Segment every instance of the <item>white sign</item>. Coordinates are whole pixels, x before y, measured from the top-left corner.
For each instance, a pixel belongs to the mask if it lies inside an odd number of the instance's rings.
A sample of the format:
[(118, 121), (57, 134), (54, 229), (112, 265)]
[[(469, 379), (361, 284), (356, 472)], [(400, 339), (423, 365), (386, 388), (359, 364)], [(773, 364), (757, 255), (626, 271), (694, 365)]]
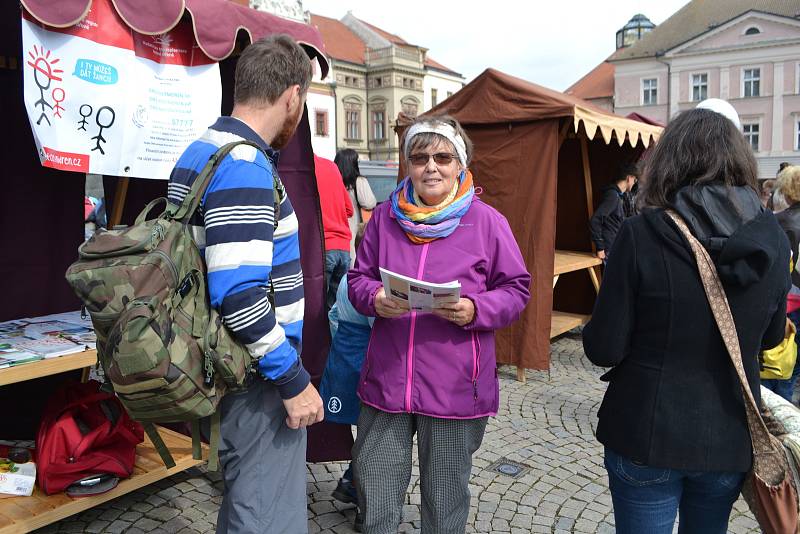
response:
[(219, 116), (221, 104), (221, 84), (218, 64), (206, 56), (196, 44), (190, 23), (180, 23), (168, 33), (152, 36), (138, 34), (124, 23), (108, 0), (94, 0), (87, 16), (77, 25), (63, 29), (45, 27), (31, 18), (23, 8), (22, 29), (24, 53), (24, 99), (42, 166), (77, 172), (159, 179), (167, 179), (174, 164), (188, 144), (200, 136)]

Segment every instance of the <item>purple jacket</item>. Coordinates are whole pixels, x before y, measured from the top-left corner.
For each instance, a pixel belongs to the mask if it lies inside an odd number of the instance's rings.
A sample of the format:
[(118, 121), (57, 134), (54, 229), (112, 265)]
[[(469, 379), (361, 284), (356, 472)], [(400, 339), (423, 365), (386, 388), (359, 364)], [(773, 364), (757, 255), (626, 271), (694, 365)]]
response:
[(476, 198), (457, 229), (450, 236), (422, 245), (413, 244), (398, 225), (388, 201), (375, 209), (357, 256), (355, 267), (348, 273), (349, 297), (354, 307), (364, 315), (375, 316), (374, 296), (382, 286), (378, 267), (430, 282), (441, 283), (460, 280), (463, 295), (475, 303), (475, 320), (463, 328), (429, 313), (413, 312), (396, 319), (376, 318), (360, 379), (358, 394), (363, 402), (380, 410), (395, 413), (407, 412), (446, 418), (468, 419), (497, 414), (499, 400), (499, 386), (496, 369), (494, 331), (509, 325), (518, 319), (529, 298), (530, 277), (506, 219), (498, 212)]

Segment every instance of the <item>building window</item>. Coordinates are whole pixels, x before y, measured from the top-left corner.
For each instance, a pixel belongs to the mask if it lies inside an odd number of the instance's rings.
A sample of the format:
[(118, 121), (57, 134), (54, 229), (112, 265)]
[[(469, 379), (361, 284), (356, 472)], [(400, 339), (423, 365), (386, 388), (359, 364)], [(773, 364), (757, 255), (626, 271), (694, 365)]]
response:
[(743, 69), (743, 97), (756, 97), (760, 96), (760, 68), (755, 68), (751, 69)]
[(657, 79), (642, 79), (642, 105), (657, 105)]
[(756, 27), (750, 27), (745, 31), (745, 35), (753, 35), (761, 33), (761, 31)]
[(693, 74), (691, 77), (692, 97), (692, 101), (698, 102), (708, 98), (708, 73), (703, 73), (701, 74)]
[(354, 102), (344, 102), (345, 120), (345, 139), (357, 140), (361, 140), (361, 104)]
[(374, 110), (372, 113), (372, 127), (373, 139), (378, 140), (385, 140), (385, 111), (382, 109), (378, 110)]
[(794, 140), (795, 141), (794, 146), (794, 150), (800, 151), (800, 117), (795, 117), (795, 122), (794, 120), (795, 125)]
[(743, 125), (743, 133), (745, 137), (748, 141), (752, 148), (754, 152), (759, 152), (759, 141), (760, 125), (757, 123), (747, 123)]
[(319, 111), (319, 110), (315, 112), (315, 135), (319, 137), (328, 137), (328, 111)]
[(432, 88), (431, 91), (431, 107), (435, 107), (437, 105), (438, 101), (438, 91), (436, 88)]

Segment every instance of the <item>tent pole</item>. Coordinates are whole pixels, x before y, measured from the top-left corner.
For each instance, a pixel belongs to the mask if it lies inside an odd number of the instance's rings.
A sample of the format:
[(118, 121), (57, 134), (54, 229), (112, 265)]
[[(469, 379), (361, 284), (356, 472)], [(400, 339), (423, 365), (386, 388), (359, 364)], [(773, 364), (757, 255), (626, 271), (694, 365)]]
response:
[[(586, 192), (586, 196), (588, 217), (590, 220), (594, 212), (593, 203), (593, 196), (591, 174), (587, 138), (585, 135), (581, 137), (581, 153), (583, 166), (584, 182)], [(593, 266), (588, 268), (591, 281), (596, 290), (599, 294), (600, 276), (596, 266)], [(592, 251), (596, 253), (596, 247), (592, 242)]]
[(524, 384), (526, 383), (526, 379), (525, 368), (518, 366), (517, 367), (517, 380), (522, 383)]
[(122, 215), (124, 208), (129, 182), (129, 177), (121, 177), (118, 181), (115, 193), (113, 209), (109, 223), (109, 230), (120, 224)]
[(589, 160), (588, 144), (585, 134), (581, 138), (581, 152), (583, 168), (584, 186), (585, 184), (588, 217), (591, 218), (594, 212), (593, 203), (593, 196), (591, 174)]
[(567, 138), (570, 124), (569, 119), (565, 119), (564, 123), (561, 128), (559, 134), (559, 149), (563, 143)]

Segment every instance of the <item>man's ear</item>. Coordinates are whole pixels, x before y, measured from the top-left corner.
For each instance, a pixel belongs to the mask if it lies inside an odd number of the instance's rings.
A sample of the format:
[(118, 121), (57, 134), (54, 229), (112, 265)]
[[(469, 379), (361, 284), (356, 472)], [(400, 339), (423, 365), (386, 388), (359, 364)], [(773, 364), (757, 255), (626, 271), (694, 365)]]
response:
[(286, 102), (286, 111), (290, 114), (298, 108), (302, 102), (299, 85), (293, 85), (286, 89), (284, 93), (287, 97)]

